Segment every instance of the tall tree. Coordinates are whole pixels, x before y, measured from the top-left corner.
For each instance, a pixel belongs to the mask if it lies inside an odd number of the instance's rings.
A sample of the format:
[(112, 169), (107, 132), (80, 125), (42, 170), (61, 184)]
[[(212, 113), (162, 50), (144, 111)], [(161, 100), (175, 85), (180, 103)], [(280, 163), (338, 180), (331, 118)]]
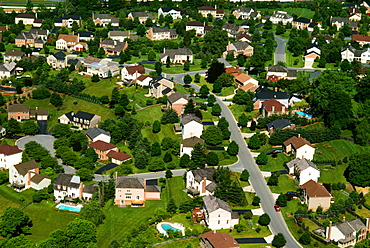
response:
[(225, 69), (224, 64), (217, 61), (213, 61), (206, 73), (207, 77), (206, 76), (206, 81), (209, 83), (214, 83), (216, 80), (221, 74), (225, 72)]
[(280, 248), (280, 247), (284, 247), (286, 243), (286, 240), (283, 234), (281, 233), (277, 233), (279, 234), (275, 235), (272, 241), (272, 245), (275, 247)]
[(80, 212), (79, 217), (84, 220), (90, 221), (91, 222), (97, 226), (103, 223), (103, 221), (105, 218), (105, 216), (100, 205), (97, 201), (91, 201), (91, 202), (84, 204), (83, 207)]
[(204, 168), (206, 160), (205, 149), (203, 145), (199, 143), (195, 144), (192, 151), (191, 152), (191, 161), (196, 167), (195, 169), (199, 167), (200, 168)]
[(347, 178), (348, 181), (353, 185), (361, 187), (365, 187), (370, 186), (370, 152), (364, 152), (366, 153), (356, 154), (351, 156), (349, 160), (349, 165), (347, 169), (348, 173), (345, 174)]
[(191, 114), (195, 113), (195, 105), (192, 98), (191, 98), (187, 101), (189, 102), (185, 105), (184, 114)]
[(28, 215), (23, 212), (20, 208), (14, 207), (7, 207), (3, 212), (3, 213), (0, 218), (0, 235), (4, 237), (13, 237), (18, 236), (21, 234), (27, 233), (29, 230), (33, 225), (32, 221)]
[(97, 242), (96, 227), (93, 223), (87, 220), (77, 218), (67, 224), (67, 229), (66, 236), (68, 237), (69, 241), (69, 246), (72, 247), (80, 248), (87, 247)]
[(219, 127), (215, 126), (210, 126), (204, 130), (202, 136), (202, 137), (208, 145), (215, 146), (221, 144), (223, 140), (223, 136), (222, 132)]

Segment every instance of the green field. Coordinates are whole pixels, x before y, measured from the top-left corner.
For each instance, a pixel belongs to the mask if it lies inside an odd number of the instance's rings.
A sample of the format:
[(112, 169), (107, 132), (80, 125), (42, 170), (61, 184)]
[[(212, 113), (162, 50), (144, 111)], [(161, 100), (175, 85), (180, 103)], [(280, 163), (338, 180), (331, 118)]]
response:
[(279, 153), (276, 158), (273, 158), (272, 155), (268, 155), (268, 161), (266, 165), (259, 165), (260, 170), (263, 171), (268, 171), (273, 172), (271, 171), (283, 170), (287, 168), (284, 165), (285, 163), (290, 161), (291, 159), (287, 155), (283, 153)]
[(192, 239), (188, 239), (180, 240), (165, 244), (156, 247), (163, 248), (177, 248), (188, 247), (189, 244), (191, 244), (191, 248), (195, 248), (199, 247), (199, 238), (190, 238)]
[(133, 118), (144, 123), (147, 121), (149, 121), (151, 125), (156, 120), (161, 120), (162, 116), (161, 106), (152, 106), (154, 107), (149, 107), (145, 109), (141, 110), (136, 110), (137, 114), (132, 116), (134, 117)]
[(157, 142), (162, 143), (160, 142), (164, 139), (162, 138), (168, 137), (177, 140), (181, 137), (180, 136), (175, 134), (173, 126), (173, 124), (167, 124), (165, 125), (161, 125), (161, 131), (157, 133), (153, 133), (152, 131), (152, 127), (148, 127), (141, 130), (142, 132), (143, 137), (147, 137), (152, 143)]
[[(284, 194), (288, 192), (289, 191), (295, 191), (300, 187), (296, 187), (295, 184), (295, 180), (290, 178), (288, 175), (280, 175), (279, 177), (279, 181), (277, 186), (269, 186), (272, 193), (276, 193), (278, 194), (282, 193)], [(265, 178), (266, 182), (268, 181), (268, 178)]]
[(354, 154), (368, 150), (368, 148), (367, 147), (363, 147), (352, 142), (343, 140), (331, 140), (333, 141), (324, 142), (314, 145), (317, 149), (313, 159), (315, 162), (338, 161), (339, 159), (343, 159), (345, 157), (349, 157)]
[(324, 183), (339, 183), (337, 182), (347, 183), (346, 179), (344, 176), (344, 172), (346, 169), (348, 165), (349, 164), (340, 164), (342, 165), (330, 166), (318, 166), (318, 167), (320, 170), (320, 176), (319, 181), (323, 182)]
[(184, 190), (186, 185), (185, 184), (184, 179), (180, 176), (178, 177), (174, 177), (166, 181), (166, 186), (165, 190), (163, 194), (163, 199), (164, 199), (168, 202), (172, 196), (175, 201), (176, 205), (178, 206), (183, 202), (191, 199), (190, 198), (183, 190)]
[(246, 106), (242, 105), (234, 104), (230, 105), (228, 107), (233, 114), (237, 122), (239, 117), (239, 116), (243, 114), (243, 113), (247, 115), (248, 119), (250, 120), (255, 117), (258, 116), (259, 112), (259, 110), (254, 110), (251, 112), (245, 112), (245, 110)]
[[(244, 231), (243, 231), (239, 233), (234, 228), (231, 233), (230, 231), (231, 230), (227, 229), (218, 230), (218, 232), (226, 233), (230, 233), (234, 238), (250, 238), (265, 237), (271, 235), (271, 232), (267, 226), (260, 226), (258, 223), (259, 216), (254, 215), (251, 220), (251, 222), (248, 221), (250, 220), (246, 220), (243, 218), (240, 219), (240, 224), (242, 224), (245, 226)], [(258, 234), (256, 231), (257, 226), (261, 228), (261, 230)]]
[(300, 68), (304, 67), (304, 62), (302, 58), (302, 55), (297, 56), (299, 57), (294, 57), (292, 53), (287, 50), (286, 51), (286, 66), (289, 67), (293, 67)]

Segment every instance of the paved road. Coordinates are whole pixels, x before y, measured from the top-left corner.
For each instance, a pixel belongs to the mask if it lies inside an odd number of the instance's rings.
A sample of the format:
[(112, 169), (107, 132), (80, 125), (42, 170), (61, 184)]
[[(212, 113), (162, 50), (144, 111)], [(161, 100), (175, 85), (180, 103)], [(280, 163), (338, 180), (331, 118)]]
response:
[(274, 64), (277, 64), (278, 61), (286, 62), (286, 56), (285, 52), (286, 44), (288, 41), (288, 39), (284, 39), (277, 36), (274, 36), (274, 38), (277, 43), (277, 45), (274, 56)]

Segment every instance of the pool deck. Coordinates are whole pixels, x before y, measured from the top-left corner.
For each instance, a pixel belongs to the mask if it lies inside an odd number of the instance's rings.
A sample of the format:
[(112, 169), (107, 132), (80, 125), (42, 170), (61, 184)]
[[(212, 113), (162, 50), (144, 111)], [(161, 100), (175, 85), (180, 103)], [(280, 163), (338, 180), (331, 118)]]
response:
[(59, 209), (60, 206), (70, 207), (73, 208), (80, 208), (80, 210), (82, 209), (83, 205), (81, 204), (74, 205), (70, 204), (62, 203), (60, 203), (58, 204), (54, 207), (60, 210), (64, 210), (74, 212), (80, 212), (78, 211), (74, 211), (66, 209)]
[(185, 236), (185, 228), (182, 224), (178, 223), (166, 222), (161, 222), (157, 224), (157, 227), (156, 225), (158, 231), (162, 234), (166, 236), (168, 236), (167, 231), (162, 228), (162, 225), (165, 224), (166, 224), (172, 227), (181, 231), (183, 236)]

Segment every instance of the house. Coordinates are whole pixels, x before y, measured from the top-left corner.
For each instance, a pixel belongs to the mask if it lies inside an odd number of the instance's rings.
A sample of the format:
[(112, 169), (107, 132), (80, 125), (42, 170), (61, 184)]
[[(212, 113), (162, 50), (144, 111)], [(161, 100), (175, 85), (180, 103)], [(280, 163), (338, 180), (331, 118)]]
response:
[(41, 28), (42, 24), (44, 20), (42, 19), (35, 19), (33, 23), (33, 28)]
[(108, 156), (107, 155), (109, 151), (118, 151), (118, 149), (116, 145), (106, 142), (99, 140), (96, 141), (89, 144), (88, 143), (88, 147), (93, 147), (96, 153), (97, 153), (100, 160), (108, 160)]
[(115, 40), (111, 40), (105, 39), (105, 40), (100, 42), (99, 47), (104, 49), (106, 55), (119, 55), (120, 53), (125, 51), (128, 46), (128, 43), (126, 42), (120, 42)]
[(75, 34), (78, 35), (79, 39), (79, 40), (88, 41), (94, 40), (95, 35), (96, 37), (95, 33), (87, 31), (80, 31)]
[(360, 10), (360, 13), (351, 13), (348, 15), (349, 21), (357, 22), (361, 21), (362, 15)]
[[(241, 90), (248, 92), (248, 91), (253, 92), (254, 92), (258, 89), (258, 85), (256, 85), (253, 83), (246, 83), (246, 84), (238, 88)], [(243, 74), (241, 75), (245, 75), (247, 74)]]
[(71, 48), (75, 46), (79, 41), (79, 39), (78, 35), (60, 34), (56, 42), (56, 49), (61, 50), (71, 50)]
[(203, 7), (198, 7), (198, 13), (200, 13), (203, 17), (207, 17), (209, 14), (214, 18), (222, 19), (224, 16), (224, 10), (222, 9), (217, 9), (210, 6), (201, 6)]
[(234, 225), (239, 224), (239, 220), (238, 213), (232, 211), (228, 203), (211, 195), (208, 195), (203, 198), (204, 205), (205, 221), (209, 228), (213, 230), (225, 229), (229, 229), (234, 227)]
[(22, 21), (24, 25), (33, 25), (34, 21), (36, 18), (37, 17), (33, 14), (25, 13), (20, 13), (22, 14), (18, 14), (15, 18), (15, 24), (17, 24), (21, 21)]
[(292, 152), (295, 154), (295, 158), (307, 159), (308, 160), (313, 160), (314, 152), (315, 154), (315, 149), (310, 142), (303, 138), (298, 133), (298, 137), (294, 136), (284, 142), (283, 143), (283, 151), (287, 153)]
[(197, 21), (191, 21), (186, 24), (186, 31), (192, 30), (196, 30), (195, 31), (196, 36), (204, 36), (206, 32), (210, 30), (211, 26), (205, 26), (205, 23), (204, 23)]
[(261, 110), (260, 110), (263, 117), (267, 117), (273, 115), (278, 115), (289, 114), (289, 111), (287, 107), (286, 109), (286, 106), (275, 99), (270, 99), (262, 102)]
[(195, 144), (200, 143), (202, 145), (204, 145), (204, 140), (195, 136), (189, 138), (182, 140), (182, 141), (180, 145), (180, 157), (184, 154), (189, 154), (187, 155), (191, 156), (191, 153)]
[(96, 62), (96, 63), (100, 63), (101, 61), (101, 59), (90, 56), (89, 56), (82, 62), (86, 65)]
[(283, 118), (279, 119), (278, 119), (271, 122), (266, 125), (270, 135), (271, 134), (276, 130), (279, 129), (279, 130), (288, 129), (295, 129), (295, 124), (290, 121)]
[(75, 22), (79, 25), (77, 26), (81, 26), (81, 22), (82, 20), (81, 16), (77, 15), (64, 15), (62, 18), (62, 27), (72, 28), (73, 21), (74, 22)]
[(239, 40), (243, 42), (247, 42), (251, 43), (252, 41), (252, 37), (248, 34), (244, 32), (243, 32), (235, 39), (238, 40)]
[(303, 185), (304, 184), (310, 180), (317, 182), (319, 177), (320, 177), (320, 171), (314, 163), (309, 160), (305, 159), (295, 158), (295, 159), (285, 164), (288, 166), (289, 174), (294, 174), (299, 180), (299, 185)]
[(136, 81), (137, 83), (138, 84), (142, 86), (149, 86), (150, 82), (153, 78), (151, 76), (147, 75), (142, 75), (138, 77)]
[(86, 129), (90, 128), (95, 127), (97, 126), (101, 119), (101, 117), (97, 115), (81, 111), (78, 111), (76, 114), (72, 111), (65, 114), (64, 114), (58, 118), (58, 121), (63, 124), (71, 124), (81, 129)]
[[(35, 47), (35, 43), (35, 42), (37, 39), (37, 34), (36, 34), (29, 32), (21, 32), (15, 39), (15, 45), (18, 47), (23, 47), (21, 46), (30, 47)], [(37, 48), (43, 48), (43, 42), (42, 44), (41, 42), (42, 46), (40, 47), (36, 47)]]
[(261, 86), (254, 92), (256, 93), (254, 99), (253, 98), (255, 109), (260, 109), (262, 105), (262, 102), (271, 99), (275, 99), (284, 105), (288, 108), (290, 102), (289, 101), (291, 97), (289, 93), (283, 92), (278, 91), (277, 89), (273, 90), (266, 88), (268, 87)]
[(29, 113), (30, 117), (30, 118), (34, 118), (38, 121), (43, 120), (48, 120), (49, 115), (49, 111), (45, 109), (40, 109), (37, 107), (34, 109), (30, 109)]
[(296, 77), (297, 71), (295, 70), (291, 70), (283, 66), (279, 65), (272, 65), (274, 66), (269, 66), (267, 69), (266, 79), (267, 79), (270, 81), (277, 81), (281, 79), (286, 79), (290, 80), (298, 78)]
[(80, 177), (75, 175), (69, 174), (60, 173), (55, 180), (54, 185), (54, 196), (57, 202), (64, 200), (72, 200), (78, 198), (85, 200), (91, 200), (93, 193), (97, 190), (98, 186), (97, 184), (85, 185), (80, 181)]
[(239, 36), (242, 31), (243, 33), (244, 29), (240, 26), (239, 26), (232, 24), (226, 23), (222, 26), (222, 30), (223, 30), (227, 31), (228, 35), (228, 37), (235, 38)]
[(215, 169), (212, 167), (208, 168), (207, 168), (191, 170), (187, 171), (186, 176), (186, 185), (187, 191), (193, 195), (205, 196), (209, 195), (213, 195), (215, 189), (217, 185), (213, 177)]
[(21, 51), (15, 50), (10, 50), (4, 53), (4, 63), (9, 63), (13, 61), (16, 62), (21, 60), (25, 55), (25, 53)]
[[(171, 108), (177, 112), (180, 117), (183, 114), (185, 107), (186, 104), (188, 104), (188, 100), (190, 99), (189, 95), (187, 95), (177, 92), (176, 92), (167, 97), (167, 107), (170, 108)], [(193, 99), (194, 104), (195, 104), (195, 100)]]
[(167, 27), (152, 27), (154, 28), (150, 28), (146, 33), (146, 37), (150, 39), (151, 40), (168, 40), (177, 39), (178, 36), (176, 30), (174, 29), (170, 29)]
[(338, 243), (339, 248), (349, 247), (354, 247), (356, 243), (366, 239), (367, 234), (369, 229), (369, 218), (366, 219), (366, 227), (361, 220), (357, 218), (358, 219), (353, 219), (346, 221), (334, 223), (333, 225), (331, 221), (330, 224), (326, 229), (326, 240), (332, 240)]
[(180, 124), (182, 127), (182, 138), (185, 139), (195, 136), (199, 138), (201, 137), (203, 130), (203, 125), (201, 119), (193, 114), (183, 114), (181, 117)]
[(119, 165), (126, 161), (130, 160), (132, 157), (129, 155), (125, 153), (117, 151), (111, 150), (107, 153), (107, 157), (111, 159), (112, 163), (118, 164)]
[(319, 46), (315, 44), (310, 44), (310, 45), (306, 47), (306, 51), (303, 57), (303, 58), (305, 62), (305, 66), (303, 67), (307, 68), (311, 67), (311, 69), (314, 62), (317, 58), (320, 58), (321, 54), (321, 50)]
[(21, 163), (22, 161), (22, 150), (17, 147), (19, 146), (12, 146), (7, 144), (3, 144), (1, 145), (0, 146), (0, 168), (3, 169), (8, 169), (17, 164)]
[(270, 21), (274, 24), (278, 24), (280, 21), (283, 25), (287, 25), (288, 23), (292, 23), (293, 19), (293, 17), (288, 14), (284, 11), (278, 11), (270, 17)]
[(231, 235), (230, 233), (221, 233), (214, 231), (209, 231), (205, 233), (200, 235), (200, 246), (203, 248), (239, 248), (240, 246), (237, 242)]
[(329, 43), (332, 38), (333, 40), (333, 37), (329, 35), (325, 34), (316, 34), (318, 35), (313, 35), (312, 38), (312, 43), (316, 43), (316, 38), (319, 36), (323, 36), (325, 39), (327, 44), (328, 43)]
[(160, 196), (161, 190), (160, 186), (156, 185), (147, 185), (146, 180), (142, 178), (132, 177), (128, 177), (124, 176), (122, 177), (117, 177), (116, 182), (115, 199), (114, 201), (116, 205), (123, 206), (129, 205), (132, 206), (144, 206), (146, 200), (160, 200)]
[(351, 62), (355, 60), (359, 61), (363, 64), (369, 63), (370, 61), (370, 49), (368, 48), (361, 50), (357, 50), (351, 46), (349, 45), (345, 47), (344, 48), (341, 53), (341, 57), (343, 62), (346, 58), (349, 62)]
[(158, 18), (161, 15), (165, 16), (167, 15), (171, 15), (173, 19), (174, 20), (178, 19), (182, 19), (182, 15), (186, 15), (186, 12), (182, 11), (177, 7), (162, 7), (158, 9)]
[(304, 190), (303, 191), (304, 202), (308, 205), (308, 209), (316, 210), (318, 206), (320, 206), (325, 210), (329, 209), (331, 202), (332, 197), (331, 195), (321, 182), (316, 182), (312, 180), (308, 181), (302, 185), (300, 185), (300, 188)]
[(91, 75), (97, 75), (102, 78), (114, 77), (120, 74), (120, 69), (115, 64), (111, 65), (109, 65), (93, 62), (95, 63), (88, 64), (87, 66), (87, 70), (86, 74)]
[(3, 79), (9, 77), (13, 77), (11, 76), (15, 75), (16, 70), (16, 64), (15, 62), (11, 62), (9, 63), (0, 63), (0, 79)]
[(24, 189), (33, 188), (37, 190), (43, 189), (49, 186), (52, 180), (46, 175), (39, 175), (39, 167), (35, 160), (25, 162), (14, 165), (9, 168), (9, 181), (12, 186), (20, 189)]
[(55, 69), (58, 69), (65, 68), (67, 64), (66, 54), (61, 51), (53, 54), (51, 54), (47, 57), (47, 61), (48, 65)]
[(123, 42), (126, 40), (124, 39), (130, 38), (130, 31), (109, 31), (108, 35), (108, 39), (109, 38), (116, 41)]
[(109, 131), (106, 131), (97, 127), (93, 127), (88, 129), (83, 133), (87, 136), (89, 142), (94, 142), (100, 140), (109, 143), (111, 139), (111, 136)]
[(292, 27), (294, 27), (298, 29), (307, 29), (311, 22), (312, 22), (312, 18), (311, 20), (303, 17), (299, 17), (299, 18), (293, 20), (292, 23)]
[(174, 83), (160, 75), (151, 80), (149, 83), (149, 95), (150, 95), (156, 98), (162, 97), (165, 95), (169, 96), (170, 94), (174, 93)]
[(226, 50), (223, 54), (223, 56), (225, 59), (228, 53), (233, 53), (235, 59), (238, 55), (242, 55), (247, 57), (251, 57), (253, 54), (254, 49), (249, 43), (245, 42), (238, 42), (230, 43), (230, 41), (229, 40), (227, 47), (226, 45)]
[(259, 81), (246, 74), (242, 73), (234, 77), (234, 79), (238, 84), (242, 86), (246, 85), (250, 83), (254, 85), (256, 88), (257, 90), (259, 83)]
[(19, 104), (15, 104), (13, 105), (9, 105), (8, 108), (8, 121), (12, 118), (17, 120), (18, 121), (27, 120), (31, 118), (35, 118), (38, 120), (47, 120), (48, 116), (49, 115), (48, 110), (35, 108), (37, 109), (32, 109), (27, 105)]
[(129, 82), (137, 81), (137, 80), (141, 75), (145, 74), (145, 68), (142, 66), (144, 65), (133, 65), (135, 66), (130, 66), (124, 67), (121, 71), (121, 77), (122, 81)]
[(104, 27), (108, 25), (109, 24), (111, 24), (112, 27), (119, 27), (119, 18), (114, 17), (109, 14), (96, 14), (92, 13), (92, 19), (95, 25), (101, 26)]
[(127, 17), (127, 19), (129, 19), (134, 20), (136, 16), (141, 24), (145, 24), (147, 20), (147, 19), (151, 19), (153, 23), (154, 21), (155, 23), (155, 18), (153, 13), (145, 12), (130, 12)]
[(361, 45), (359, 46), (364, 46), (366, 44), (370, 44), (370, 36), (361, 35), (355, 34), (353, 34), (352, 37), (352, 41), (355, 41), (359, 43)]
[(253, 14), (254, 10), (251, 8), (241, 7), (237, 7), (232, 13), (235, 17), (237, 19), (250, 19), (250, 16), (252, 12)]
[(241, 70), (238, 66), (234, 67), (230, 66), (232, 67), (229, 67), (225, 68), (225, 73), (230, 74), (234, 77), (234, 79), (241, 74), (242, 74), (242, 68)]
[(338, 31), (346, 24), (348, 24), (350, 26), (351, 30), (358, 30), (358, 23), (354, 21), (350, 21), (349, 18), (337, 17), (331, 17), (331, 25), (336, 25)]
[(190, 49), (186, 48), (170, 49), (165, 49), (164, 47), (164, 53), (160, 55), (160, 59), (163, 64), (165, 64), (167, 61), (168, 56), (171, 62), (171, 63), (178, 64), (183, 64), (187, 61), (190, 61), (188, 62), (193, 63), (193, 53)]
[(370, 13), (370, 6), (365, 2), (367, 1), (364, 1), (359, 5), (365, 7), (366, 11), (365, 12), (366, 15), (369, 15)]

